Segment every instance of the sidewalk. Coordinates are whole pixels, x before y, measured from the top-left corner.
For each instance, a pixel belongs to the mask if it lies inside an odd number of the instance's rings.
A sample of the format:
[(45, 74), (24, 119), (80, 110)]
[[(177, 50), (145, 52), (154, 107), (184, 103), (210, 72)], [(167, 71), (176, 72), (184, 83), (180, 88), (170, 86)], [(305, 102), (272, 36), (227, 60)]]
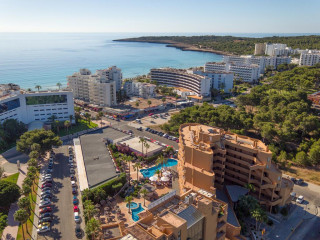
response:
[[(13, 218), (14, 213), (18, 210), (18, 206), (17, 203), (13, 203), (12, 205), (11, 203), (10, 209), (8, 215), (8, 226), (4, 229), (3, 234), (1, 237), (1, 240), (15, 240), (17, 235), (19, 226), (19, 222), (14, 221), (14, 216)], [(27, 171), (27, 165), (21, 165), (21, 167), (19, 171), (20, 173), (17, 181), (17, 185), (20, 187), (21, 187), (24, 179), (25, 179)]]

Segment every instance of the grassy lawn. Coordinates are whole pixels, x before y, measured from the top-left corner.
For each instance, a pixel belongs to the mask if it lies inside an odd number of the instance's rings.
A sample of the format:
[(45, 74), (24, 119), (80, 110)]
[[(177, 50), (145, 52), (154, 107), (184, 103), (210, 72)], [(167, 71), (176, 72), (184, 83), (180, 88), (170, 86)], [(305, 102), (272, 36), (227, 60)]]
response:
[[(29, 196), (31, 204), (31, 213), (30, 217), (27, 222), (23, 227), (25, 239), (31, 239), (32, 232), (33, 226), (34, 213), (35, 207), (35, 203), (37, 199), (37, 195), (38, 185), (37, 186), (39, 179), (38, 177), (37, 179), (33, 186), (34, 190)], [(18, 240), (23, 240), (23, 237), (22, 226), (20, 225), (18, 230), (17, 239)]]
[(5, 178), (3, 178), (3, 180), (8, 181), (13, 183), (17, 183), (18, 178), (19, 176), (19, 172), (14, 174), (13, 174)]
[(66, 131), (68, 130), (64, 128), (60, 130), (58, 135), (61, 137), (64, 136), (71, 134), (72, 134), (85, 130), (92, 128), (94, 128), (98, 126), (98, 125), (92, 122), (90, 122), (90, 125), (86, 120), (82, 119), (79, 119), (78, 123), (75, 125), (71, 127), (69, 127), (69, 131)]
[(285, 174), (292, 176), (296, 178), (301, 178), (305, 181), (314, 183), (315, 184), (320, 185), (320, 171), (316, 169), (309, 168), (305, 168), (293, 166), (291, 166), (290, 169), (286, 168), (287, 169), (282, 169), (282, 172)]

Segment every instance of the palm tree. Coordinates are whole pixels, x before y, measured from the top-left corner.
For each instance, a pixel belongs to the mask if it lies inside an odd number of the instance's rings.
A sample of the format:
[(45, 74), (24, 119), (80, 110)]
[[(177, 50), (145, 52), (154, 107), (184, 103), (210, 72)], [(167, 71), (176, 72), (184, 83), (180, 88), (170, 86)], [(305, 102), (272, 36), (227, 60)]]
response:
[(99, 210), (96, 208), (95, 207), (92, 203), (92, 201), (88, 200), (86, 200), (84, 206), (85, 206), (84, 211), (84, 215), (88, 220), (90, 219), (97, 214)]
[(27, 91), (30, 92), (33, 90), (31, 88), (27, 88)]
[(49, 117), (48, 118), (49, 121), (53, 123), (53, 121), (54, 123), (57, 118), (57, 116), (53, 114), (54, 115), (52, 115)]
[(38, 161), (34, 158), (30, 158), (27, 163), (28, 164), (28, 168), (31, 167), (38, 167)]
[(131, 201), (132, 203), (133, 197), (131, 196), (127, 196), (125, 199), (125, 201), (128, 205), (129, 212), (130, 214)]
[(97, 219), (93, 218), (90, 218), (88, 222), (86, 224), (85, 231), (88, 236), (91, 236), (92, 240), (94, 240), (96, 236), (100, 229), (100, 223)]
[[(255, 209), (251, 212), (251, 216), (256, 220), (256, 230), (260, 229), (261, 224), (262, 222), (266, 222), (268, 218), (267, 219), (267, 215), (265, 211), (260, 208), (262, 207), (259, 207)], [(258, 228), (258, 224), (259, 222), (259, 226)]]
[(74, 118), (75, 117), (71, 114), (72, 115), (69, 115), (70, 126), (72, 129), (72, 121)]
[(27, 221), (29, 217), (29, 216), (28, 212), (24, 209), (21, 209), (17, 210), (14, 214), (14, 220), (20, 223), (22, 227), (23, 239), (25, 239), (24, 233), (24, 229), (23, 226)]
[(62, 85), (59, 81), (56, 85), (58, 86), (59, 90), (60, 90)]
[(141, 193), (144, 200), (144, 207), (145, 205), (145, 201), (146, 197), (149, 192), (147, 189), (143, 188), (140, 192)]
[(133, 166), (134, 170), (135, 169), (137, 173), (137, 182), (139, 179), (138, 175), (139, 171), (139, 168), (140, 170), (142, 166), (140, 162), (136, 162)]
[(163, 97), (162, 99), (163, 105), (166, 101), (166, 97)]
[(152, 101), (150, 100), (148, 100), (147, 103), (149, 105), (149, 109), (152, 103)]
[(176, 101), (175, 102), (175, 108), (177, 108), (177, 101), (179, 97), (179, 95), (177, 93), (175, 96)]
[(129, 185), (130, 187), (130, 182), (131, 176), (130, 169), (131, 163), (133, 159), (133, 157), (128, 155), (129, 156), (124, 155), (124, 161), (128, 163), (129, 165)]
[(102, 119), (103, 115), (104, 115), (102, 111), (100, 111), (99, 110), (98, 115), (100, 118), (100, 126), (102, 126)]
[(253, 185), (249, 183), (248, 182), (245, 186), (245, 189), (246, 187), (249, 191), (249, 193), (252, 192), (252, 193), (255, 192), (255, 188), (254, 185)]
[(22, 188), (21, 192), (24, 196), (29, 197), (29, 195), (31, 192), (32, 191), (30, 186), (26, 184), (22, 184)]
[(30, 198), (28, 197), (23, 197), (18, 200), (18, 205), (20, 209), (23, 209), (27, 211), (28, 212), (30, 212), (31, 208)]
[(36, 85), (35, 88), (39, 90), (38, 91), (42, 88), (40, 85)]
[(144, 145), (146, 149), (146, 157), (148, 153), (148, 149), (150, 148), (150, 145), (146, 142), (145, 141)]
[(67, 129), (67, 133), (68, 131), (68, 130), (71, 124), (69, 120), (66, 120), (64, 123), (64, 125)]
[(142, 155), (144, 155), (143, 147), (145, 142), (147, 141), (143, 138), (141, 136), (139, 139), (139, 143), (143, 144), (142, 145)]
[(154, 172), (158, 175), (158, 179), (160, 176), (161, 171), (158, 169)]

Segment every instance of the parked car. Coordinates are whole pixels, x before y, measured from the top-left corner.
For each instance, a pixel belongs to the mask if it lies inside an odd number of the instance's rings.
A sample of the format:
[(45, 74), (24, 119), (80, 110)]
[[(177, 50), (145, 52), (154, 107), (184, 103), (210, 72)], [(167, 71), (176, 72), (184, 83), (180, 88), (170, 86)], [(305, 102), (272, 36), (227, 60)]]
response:
[(44, 195), (43, 195), (39, 198), (42, 200), (47, 199), (51, 199), (52, 197), (52, 195), (50, 194), (46, 194)]
[(49, 202), (45, 202), (41, 204), (39, 204), (39, 208), (42, 209), (42, 208), (51, 207), (51, 202), (47, 201)]
[(52, 184), (50, 183), (44, 183), (45, 184), (42, 184), (41, 188), (44, 189), (42, 188), (48, 187), (52, 187)]
[(138, 131), (143, 131), (142, 127), (138, 127), (140, 128), (137, 128)]
[(148, 126), (145, 130), (145, 131), (149, 131), (150, 129)]
[(40, 224), (46, 222), (51, 222), (52, 220), (52, 218), (51, 217), (47, 217), (45, 218), (39, 219), (38, 222)]
[(72, 187), (76, 187), (76, 182), (75, 181), (71, 181), (71, 183)]
[(76, 224), (75, 232), (76, 236), (76, 237), (81, 238), (82, 236), (82, 232), (81, 228), (79, 224)]
[(74, 212), (79, 212), (79, 209), (77, 205), (76, 204), (73, 208)]
[(304, 196), (300, 195), (296, 200), (296, 202), (301, 204), (301, 202), (302, 204), (304, 200)]
[(77, 188), (76, 187), (72, 187), (72, 192), (73, 194), (77, 194)]
[(45, 187), (40, 190), (44, 191), (51, 190), (51, 187)]
[(73, 205), (78, 205), (79, 204), (79, 200), (77, 198), (73, 198)]
[(70, 177), (71, 180), (75, 180), (76, 179), (74, 174), (71, 174)]
[(50, 231), (50, 227), (49, 226), (45, 226), (36, 230), (38, 231), (36, 232), (40, 233), (44, 233)]
[(42, 222), (44, 223), (40, 223), (38, 226), (38, 229), (40, 229), (46, 226), (50, 226), (50, 223), (48, 222)]
[(45, 212), (47, 213), (43, 213), (39, 215), (39, 217), (40, 219), (50, 217), (52, 216), (52, 213), (50, 212)]
[(296, 197), (296, 193), (295, 192), (291, 192), (290, 195), (292, 198), (293, 199), (297, 198)]
[(296, 184), (299, 185), (300, 185), (304, 182), (303, 179), (298, 179), (297, 181), (296, 179)]
[(46, 173), (52, 173), (53, 171), (53, 169), (49, 169), (49, 167), (46, 171)]
[(294, 183), (296, 183), (296, 178), (292, 177), (289, 179)]
[(75, 170), (72, 168), (70, 168), (70, 174), (75, 174)]
[(79, 212), (74, 212), (74, 220), (77, 224), (78, 222), (79, 224), (80, 220)]
[(40, 210), (39, 212), (40, 214), (50, 212), (52, 211), (51, 207), (45, 207), (41, 209)]
[(42, 190), (41, 195), (42, 196), (47, 194), (51, 194), (51, 190)]
[(148, 116), (153, 116), (155, 114), (153, 113), (149, 113)]

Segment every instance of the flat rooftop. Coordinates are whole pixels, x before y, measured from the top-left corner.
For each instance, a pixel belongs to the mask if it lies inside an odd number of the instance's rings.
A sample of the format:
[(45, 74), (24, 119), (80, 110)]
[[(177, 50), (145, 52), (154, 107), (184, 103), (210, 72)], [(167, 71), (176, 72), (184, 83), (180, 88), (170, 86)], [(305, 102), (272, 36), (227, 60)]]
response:
[(104, 139), (107, 137), (112, 137), (116, 139), (123, 137), (128, 135), (110, 128), (106, 128), (104, 129), (100, 129), (87, 134), (81, 136), (80, 139), (85, 168), (87, 176), (89, 188), (104, 182), (108, 180), (117, 176), (117, 174), (112, 160), (106, 148)]
[[(125, 144), (135, 151), (142, 153), (142, 145), (139, 141), (141, 140), (137, 137), (136, 137), (120, 142), (121, 144)], [(148, 142), (149, 147), (150, 146), (147, 151), (150, 153), (159, 151), (163, 149), (163, 146), (161, 146), (151, 142)], [(146, 154), (146, 149), (147, 148), (143, 147), (143, 153)]]

